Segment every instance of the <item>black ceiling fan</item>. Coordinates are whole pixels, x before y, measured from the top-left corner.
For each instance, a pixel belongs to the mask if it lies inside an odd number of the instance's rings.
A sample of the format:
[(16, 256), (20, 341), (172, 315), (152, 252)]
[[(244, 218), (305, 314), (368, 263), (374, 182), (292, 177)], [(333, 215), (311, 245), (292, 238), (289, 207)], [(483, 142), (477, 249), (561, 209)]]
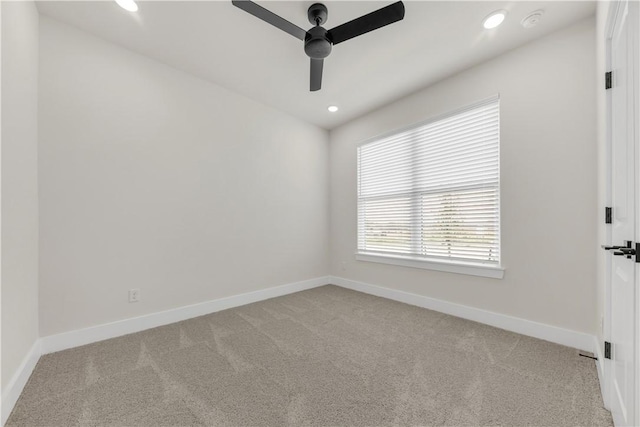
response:
[(326, 30), (321, 25), (327, 21), (328, 11), (326, 6), (320, 3), (312, 4), (308, 10), (308, 21), (315, 26), (306, 31), (259, 5), (249, 0), (232, 0), (232, 4), (249, 13), (303, 41), (305, 53), (310, 57), (311, 64), (310, 71), (310, 91), (316, 91), (321, 88), (323, 65), (324, 58), (330, 54), (333, 45), (337, 44), (403, 19), (405, 10), (402, 0), (338, 26), (330, 30)]

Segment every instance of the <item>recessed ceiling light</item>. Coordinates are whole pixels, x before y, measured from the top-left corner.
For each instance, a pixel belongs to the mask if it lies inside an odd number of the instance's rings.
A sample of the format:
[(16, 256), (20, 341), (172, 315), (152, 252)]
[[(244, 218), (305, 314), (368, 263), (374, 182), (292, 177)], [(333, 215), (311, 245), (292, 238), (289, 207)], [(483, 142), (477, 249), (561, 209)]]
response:
[(334, 105), (330, 106), (328, 108), (329, 113), (330, 112), (336, 112), (338, 111), (338, 107)]
[(490, 29), (495, 28), (501, 24), (504, 20), (506, 16), (507, 12), (504, 10), (499, 10), (493, 12), (489, 15), (483, 20), (483, 25), (485, 29)]
[(135, 12), (138, 10), (138, 6), (135, 2), (134, 0), (115, 0), (118, 5), (124, 9), (131, 12)]

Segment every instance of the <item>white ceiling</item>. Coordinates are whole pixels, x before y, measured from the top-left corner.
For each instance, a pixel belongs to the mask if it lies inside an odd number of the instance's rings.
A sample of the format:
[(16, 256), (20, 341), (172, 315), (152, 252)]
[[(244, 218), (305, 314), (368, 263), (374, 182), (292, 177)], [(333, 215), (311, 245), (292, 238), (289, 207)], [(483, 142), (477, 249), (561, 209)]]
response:
[[(406, 14), (404, 20), (335, 46), (331, 54), (325, 61), (322, 91), (309, 92), (309, 58), (305, 55), (301, 41), (233, 6), (230, 1), (139, 1), (139, 12), (126, 12), (113, 1), (48, 1), (37, 3), (41, 13), (77, 27), (117, 44), (242, 94), (324, 128), (330, 129), (455, 73), (594, 14), (596, 3), (583, 1), (405, 1)], [(392, 1), (324, 1), (330, 13), (325, 27), (329, 29), (392, 3)], [(306, 30), (310, 26), (305, 11), (314, 1), (262, 1), (256, 2)], [(495, 30), (483, 30), (482, 19), (497, 8), (509, 11), (504, 23)], [(544, 9), (545, 15), (537, 27), (526, 29), (520, 25), (521, 19), (536, 9)], [(328, 105), (339, 105), (338, 113), (327, 112)]]

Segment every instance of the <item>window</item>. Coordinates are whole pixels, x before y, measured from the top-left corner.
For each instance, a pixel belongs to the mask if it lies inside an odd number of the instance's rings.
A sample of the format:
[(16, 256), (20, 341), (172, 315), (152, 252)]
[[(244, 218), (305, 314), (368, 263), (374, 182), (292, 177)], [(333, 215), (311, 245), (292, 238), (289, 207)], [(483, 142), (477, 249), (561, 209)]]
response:
[(494, 269), (500, 271), (499, 275), (478, 273), (492, 277), (502, 277), (500, 262), (499, 98), (495, 97), (457, 111), (359, 145), (358, 152), (358, 259), (383, 262), (398, 259), (400, 264), (439, 269), (458, 271), (450, 268), (437, 268), (438, 264), (469, 266), (476, 270), (459, 272), (471, 274), (478, 270)]

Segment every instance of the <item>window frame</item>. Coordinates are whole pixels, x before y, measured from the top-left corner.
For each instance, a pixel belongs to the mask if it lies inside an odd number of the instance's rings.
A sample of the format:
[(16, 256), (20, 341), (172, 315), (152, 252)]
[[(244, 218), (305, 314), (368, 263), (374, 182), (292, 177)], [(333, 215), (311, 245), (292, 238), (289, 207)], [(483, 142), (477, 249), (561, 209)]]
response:
[[(500, 96), (497, 94), (472, 103), (460, 108), (436, 115), (424, 120), (380, 134), (357, 144), (356, 149), (356, 178), (357, 182), (356, 195), (356, 247), (355, 258), (359, 261), (370, 262), (439, 271), (499, 279), (503, 278), (505, 269), (502, 264), (502, 237), (501, 169), (500, 148), (501, 144), (500, 107)], [(360, 166), (358, 152), (362, 146), (428, 125), (449, 118), (486, 105), (498, 101), (498, 183), (497, 187), (498, 193), (498, 210), (497, 214), (498, 232), (497, 240), (499, 253), (498, 258), (498, 263), (494, 264), (455, 259), (451, 260), (436, 258), (421, 257), (402, 254), (383, 254), (375, 252), (360, 251), (359, 240), (365, 224), (360, 221)], [(413, 228), (417, 224), (412, 224)]]

